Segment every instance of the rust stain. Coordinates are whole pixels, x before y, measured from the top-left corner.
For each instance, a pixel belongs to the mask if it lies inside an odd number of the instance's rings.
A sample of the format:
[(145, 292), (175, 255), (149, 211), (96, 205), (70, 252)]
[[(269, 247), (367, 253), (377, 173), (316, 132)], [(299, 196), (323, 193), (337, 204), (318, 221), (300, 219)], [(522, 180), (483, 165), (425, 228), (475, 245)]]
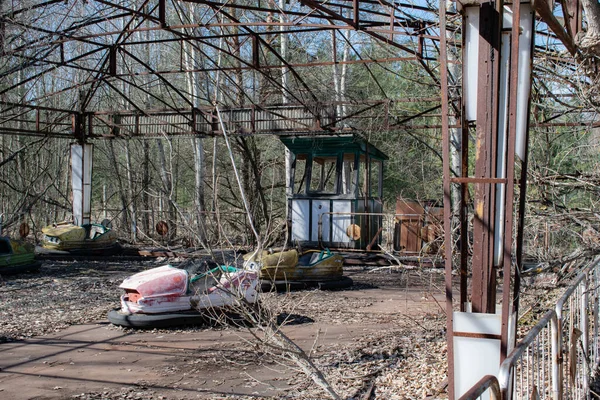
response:
[(476, 140), (476, 157), (481, 153), (482, 143), (482, 141), (480, 137), (478, 136)]
[[(47, 249), (56, 250), (91, 249), (110, 247), (115, 245), (117, 240), (117, 236), (116, 232), (108, 228), (98, 224), (91, 224), (83, 226), (79, 226), (66, 222), (62, 222), (41, 228), (44, 235), (42, 242), (42, 246)], [(59, 242), (50, 241), (49, 238), (54, 238), (59, 240)]]
[(476, 212), (476, 217), (481, 220), (482, 219), (483, 219), (484, 208), (484, 204), (483, 202), (479, 202), (476, 207), (475, 214)]
[[(299, 255), (296, 250), (291, 250), (283, 253), (263, 254), (260, 275), (261, 279), (280, 280), (306, 280), (310, 281), (317, 280), (328, 280), (341, 277), (343, 274), (343, 256), (339, 254), (326, 253), (315, 251), (309, 251)], [(310, 261), (306, 260), (310, 257)]]

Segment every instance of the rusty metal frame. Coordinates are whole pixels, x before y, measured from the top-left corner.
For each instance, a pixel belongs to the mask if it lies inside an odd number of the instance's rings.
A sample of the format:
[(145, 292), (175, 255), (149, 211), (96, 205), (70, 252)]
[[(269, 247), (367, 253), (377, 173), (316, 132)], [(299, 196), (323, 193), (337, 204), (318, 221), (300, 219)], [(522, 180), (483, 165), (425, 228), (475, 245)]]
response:
[[(478, 105), (477, 112), (475, 167), (474, 173), (476, 178), (489, 178), (495, 176), (496, 156), (496, 147), (498, 127), (498, 95), (500, 55), (501, 3), (484, 0), (480, 2), (480, 23), (478, 86), (477, 101)], [(471, 299), (473, 311), (478, 312), (491, 313), (495, 312), (495, 281), (496, 273), (494, 269), (492, 260), (493, 248), (493, 237), (491, 227), (494, 220), (495, 191), (493, 185), (485, 183), (475, 184), (474, 204), (472, 274), (473, 275)]]
[[(238, 130), (233, 128), (232, 134), (267, 134), (318, 133), (323, 134), (348, 131), (341, 123), (357, 124), (362, 121), (366, 124), (378, 123), (383, 130), (396, 131), (409, 129), (418, 130), (435, 128), (436, 124), (407, 124), (415, 118), (430, 120), (438, 120), (437, 114), (422, 113), (391, 123), (390, 118), (380, 121), (382, 115), (389, 116), (391, 104), (405, 102), (426, 104), (440, 99), (426, 97), (391, 101), (387, 100), (375, 101), (366, 100), (358, 103), (350, 101), (339, 101), (310, 103), (306, 102), (301, 106), (290, 104), (275, 104), (267, 106), (252, 105), (247, 107), (223, 107), (222, 112), (246, 112), (247, 120), (238, 121), (240, 125), (250, 125)], [(218, 136), (223, 135), (219, 126), (211, 126), (204, 130), (193, 128), (202, 121), (208, 123), (214, 118), (215, 110), (214, 106), (201, 107), (177, 108), (146, 110), (139, 108), (133, 110), (111, 111), (81, 112), (86, 123), (85, 133), (87, 138), (92, 139), (118, 137), (144, 136), (137, 120), (135, 126), (118, 122), (122, 117), (133, 116), (152, 118), (157, 128), (163, 126), (167, 135), (185, 135)], [(63, 115), (63, 119), (80, 113), (75, 111), (46, 107), (22, 106), (18, 103), (0, 102), (0, 134), (42, 135), (63, 137), (68, 134), (58, 124), (56, 129), (37, 129), (40, 125), (39, 111), (53, 112), (57, 115)], [(258, 114), (266, 115), (274, 121), (285, 121), (292, 127), (279, 129), (271, 127), (266, 130), (257, 126)], [(308, 124), (297, 118), (286, 114), (286, 109), (305, 109), (313, 117)], [(3, 122), (18, 121), (35, 124), (36, 129), (21, 128), (21, 131), (3, 126)], [(187, 127), (174, 130), (174, 126), (165, 116), (179, 116), (179, 124), (185, 121)], [(350, 109), (346, 115), (339, 116), (334, 112), (339, 105)], [(120, 87), (108, 82), (115, 92), (121, 92)], [(35, 115), (24, 111), (14, 114), (21, 107), (26, 110), (35, 111)], [(436, 106), (426, 111), (433, 111), (440, 106)], [(110, 133), (103, 132), (103, 128), (108, 128)], [(121, 132), (116, 135), (113, 131)]]
[[(178, 110), (182, 104), (192, 105), (185, 90), (175, 85), (169, 75), (223, 71), (229, 85), (240, 86), (227, 72), (255, 71), (274, 87), (287, 93), (294, 103), (311, 107), (323, 100), (306, 81), (304, 70), (332, 65), (354, 65), (366, 68), (373, 79), (368, 64), (386, 64), (405, 61), (417, 63), (427, 71), (433, 83), (438, 80), (430, 63), (436, 61), (423, 46), (424, 42), (440, 40), (431, 28), (437, 25), (434, 8), (384, 0), (341, 0), (335, 1), (303, 0), (289, 10), (282, 10), (274, 3), (241, 4), (207, 0), (161, 0), (151, 5), (147, 0), (132, 6), (109, 0), (94, 1), (93, 10), (100, 10), (97, 14), (72, 19), (73, 23), (55, 27), (28, 21), (24, 16), (42, 10), (50, 16), (52, 10), (59, 10), (68, 16), (71, 11), (62, 1), (50, 0), (20, 8), (18, 3), (6, 4), (0, 11), (0, 23), (3, 34), (18, 29), (28, 32), (19, 43), (7, 47), (7, 41), (2, 40), (2, 57), (12, 57), (14, 68), (0, 69), (0, 77), (11, 83), (0, 90), (3, 100), (25, 87), (43, 80), (46, 75), (61, 69), (86, 78), (66, 85), (55, 91), (47, 90), (43, 95), (30, 97), (23, 105), (43, 108), (55, 97), (71, 96), (79, 104), (75, 112), (90, 113), (110, 111), (98, 108), (94, 99), (102, 86), (121, 97), (126, 108), (150, 116), (157, 105), (164, 110)], [(349, 60), (301, 60), (289, 61), (281, 57), (273, 44), (278, 35), (308, 35), (331, 31), (353, 30), (395, 49), (396, 55), (378, 58), (361, 55), (361, 48), (350, 46), (356, 57)], [(132, 48), (141, 46), (166, 45), (189, 46), (207, 61), (194, 68), (184, 67), (182, 60), (176, 68), (157, 67), (141, 59)], [(203, 14), (196, 22), (182, 17), (179, 23), (168, 16), (186, 4), (196, 4), (202, 7)], [(0, 121), (0, 134), (68, 136), (67, 132), (44, 132), (5, 125)], [(302, 92), (283, 88), (276, 75), (284, 65)], [(133, 88), (154, 103), (153, 109), (128, 95), (121, 87)], [(145, 86), (150, 79), (159, 81), (166, 94), (165, 99), (154, 95)], [(232, 61), (218, 66), (204, 49), (225, 54)], [(228, 41), (236, 41), (243, 47), (249, 42), (253, 50), (250, 58), (240, 54)], [(242, 20), (237, 16), (246, 11), (259, 15), (250, 21)], [(93, 138), (92, 116), (86, 119), (88, 138)], [(324, 132), (334, 129), (344, 118), (322, 126)], [(124, 70), (123, 59), (138, 66), (136, 70)], [(95, 28), (102, 23), (113, 23), (114, 30)], [(79, 53), (72, 53), (72, 45), (80, 45), (87, 50)], [(15, 81), (16, 72), (28, 70), (23, 80)], [(406, 46), (404, 38), (412, 38), (419, 46)], [(388, 108), (383, 116), (386, 122), (394, 119)], [(284, 21), (266, 17), (283, 14), (288, 17)], [(76, 124), (78, 131), (71, 134), (80, 135), (83, 122)], [(411, 17), (411, 9), (420, 12), (419, 18)], [(222, 107), (245, 106), (245, 104), (223, 104)], [(437, 124), (422, 124), (425, 130)], [(246, 98), (254, 106), (264, 106)], [(225, 46), (217, 45), (218, 40), (225, 41)], [(116, 29), (122, 19), (122, 26)]]
[[(472, 313), (495, 313), (497, 297), (496, 268), (493, 260), (496, 202), (496, 186), (503, 185), (505, 189), (503, 222), (501, 262), (502, 272), (502, 326), (500, 335), (496, 335), (500, 342), (500, 359), (504, 361), (514, 338), (509, 331), (511, 316), (518, 312), (520, 281), (518, 270), (522, 262), (524, 213), (526, 182), (527, 160), (523, 160), (519, 182), (520, 196), (518, 201), (517, 246), (513, 248), (513, 217), (515, 182), (515, 143), (517, 128), (517, 90), (519, 57), (520, 19), (520, 2), (512, 3), (512, 26), (510, 38), (511, 45), (508, 74), (507, 110), (499, 111), (500, 79), (500, 38), (502, 26), (502, 2), (480, 0), (478, 4), (480, 16), (478, 75), (476, 135), (474, 176), (468, 176), (468, 145), (466, 141), (470, 128), (462, 115), (462, 170), (459, 177), (451, 176), (449, 156), (450, 152), (449, 111), (452, 100), (449, 96), (447, 71), (448, 61), (445, 49), (441, 49), (442, 122), (444, 169), (444, 218), (446, 258), (447, 340), (449, 365), (448, 392), (450, 399), (454, 398), (454, 337), (466, 335), (453, 330), (454, 301), (452, 275), (454, 267), (452, 258), (454, 242), (452, 231), (452, 206), (450, 202), (451, 184), (458, 184), (462, 187), (459, 206), (460, 226), (460, 252), (459, 281), (460, 311), (465, 311), (465, 303), (470, 300)], [(507, 112), (506, 178), (500, 178), (496, 165), (500, 112)], [(469, 184), (474, 188), (473, 253), (470, 257), (466, 245), (468, 228), (466, 208)], [(440, 3), (440, 46), (445, 46), (445, 1)], [(467, 292), (470, 271), (471, 293)], [(512, 259), (514, 255), (517, 259), (516, 266)]]
[[(378, 129), (392, 131), (442, 129), (446, 290), (447, 304), (448, 359), (453, 359), (453, 251), (451, 195), (452, 184), (460, 186), (460, 310), (464, 310), (467, 299), (468, 249), (467, 206), (470, 186), (475, 188), (475, 210), (472, 301), (474, 311), (494, 312), (496, 292), (491, 224), (494, 220), (495, 186), (501, 184), (507, 187), (505, 206), (508, 211), (513, 209), (514, 145), (508, 151), (510, 169), (507, 179), (496, 178), (497, 105), (500, 22), (495, 19), (503, 1), (480, 0), (483, 16), (492, 22), (484, 25), (485, 40), (480, 40), (481, 67), (478, 78), (480, 96), (484, 101), (478, 116), (476, 158), (473, 174), (469, 171), (469, 127), (463, 117), (464, 106), (450, 100), (447, 48), (450, 40), (445, 34), (450, 30), (445, 1), (440, 1), (439, 9), (386, 0), (301, 0), (287, 10), (280, 9), (276, 2), (254, 4), (211, 0), (159, 0), (151, 5), (148, 0), (130, 7), (108, 0), (94, 1), (105, 8), (102, 13), (74, 20), (71, 25), (51, 28), (20, 17), (30, 13), (48, 13), (65, 5), (64, 0), (41, 0), (24, 8), (12, 9), (6, 4), (0, 10), (0, 56), (7, 66), (0, 70), (0, 78), (8, 82), (0, 91), (0, 134), (73, 138), (81, 142), (92, 139), (121, 138), (144, 135), (139, 119), (148, 117), (167, 130), (170, 135), (220, 136), (223, 129), (216, 123), (214, 99), (202, 98), (200, 107), (190, 99), (190, 93), (175, 84), (176, 78), (195, 73), (221, 73), (227, 84), (241, 93), (239, 99), (225, 99), (218, 105), (221, 112), (248, 111), (250, 128), (232, 130), (231, 134), (327, 134), (345, 132), (345, 122), (381, 119)], [(363, 100), (331, 102), (309, 83), (306, 71), (334, 65), (351, 65), (364, 68), (374, 80), (371, 65), (390, 65), (397, 62), (412, 62), (424, 70), (433, 85), (440, 85), (442, 99), (413, 99), (421, 111), (401, 116), (393, 115), (392, 104), (379, 82), (383, 100), (376, 102)], [(334, 56), (328, 59), (285, 59), (275, 45), (281, 35), (309, 36), (331, 32), (352, 31), (389, 49), (391, 54), (375, 59), (348, 43), (355, 59), (343, 61)], [(581, 5), (579, 0), (561, 0), (565, 24), (556, 18), (545, 0), (534, 1), (534, 7), (552, 32), (573, 55), (576, 51), (573, 38), (581, 28)], [(257, 101), (245, 93), (243, 84), (232, 76), (252, 71), (292, 101), (285, 104)], [(20, 92), (58, 70), (81, 75), (80, 79), (38, 96), (21, 97)], [(136, 46), (172, 46), (181, 48), (180, 59), (161, 67), (135, 53)], [(517, 268), (521, 267), (527, 160), (522, 161), (516, 247)], [(449, 162), (449, 129), (455, 127), (462, 129), (462, 170), (453, 177)], [(298, 124), (294, 128), (263, 131), (257, 125), (257, 113), (269, 109), (270, 116)], [(168, 21), (169, 11), (190, 4), (199, 5), (204, 13), (195, 22), (188, 20)], [(120, 97), (126, 109), (102, 107), (97, 97), (103, 87)], [(509, 287), (511, 275), (511, 235), (504, 235), (504, 286)], [(289, 106), (301, 106), (314, 116), (308, 124), (284, 113)], [(183, 45), (192, 48), (205, 63), (191, 67), (183, 65)], [(326, 109), (340, 105), (356, 107), (350, 113), (325, 120)], [(5, 35), (13, 28), (29, 33), (9, 49)], [(516, 98), (513, 90), (510, 99), (509, 135), (514, 135)], [(51, 106), (55, 97), (68, 98), (74, 106), (72, 110)], [(508, 316), (503, 316), (502, 345), (504, 357), (508, 344)], [(133, 89), (155, 104), (150, 105), (129, 95), (122, 85)], [(278, 75), (282, 69), (288, 71), (294, 82), (285, 88)], [(162, 97), (148, 89), (149, 79), (154, 79), (164, 90)], [(518, 308), (519, 277), (514, 276), (513, 310)], [(124, 25), (101, 31), (98, 24), (120, 20)], [(514, 45), (519, 36), (513, 32), (512, 66), (517, 66), (518, 55)], [(135, 63), (140, 69), (130, 71), (121, 69), (123, 59)], [(512, 213), (506, 213), (505, 230), (511, 232)], [(449, 368), (449, 393), (453, 394), (453, 369)], [(559, 121), (546, 121), (539, 126), (577, 123)], [(227, 62), (218, 63), (211, 52), (223, 54)], [(572, 62), (555, 53), (550, 56), (567, 65)], [(203, 119), (210, 125), (205, 132), (196, 128)], [(248, 21), (239, 16), (244, 13), (256, 15), (256, 20)], [(504, 290), (503, 303), (510, 304), (510, 290)], [(84, 48), (78, 55), (70, 51), (69, 45)], [(450, 126), (450, 111), (456, 115), (459, 122)], [(121, 120), (132, 116), (131, 129)], [(411, 10), (419, 11), (419, 17), (410, 17)], [(519, 7), (517, 2), (514, 17), (518, 22)], [(369, 115), (372, 110), (380, 111), (376, 118)], [(176, 123), (168, 119), (172, 115), (180, 117)], [(433, 54), (428, 53), (427, 43), (434, 47)], [(511, 86), (516, 83), (516, 73), (511, 76)], [(430, 114), (441, 107), (441, 116)]]
[(505, 210), (504, 221), (503, 266), (503, 287), (502, 302), (504, 306), (502, 317), (501, 362), (508, 356), (509, 340), (510, 336), (509, 327), (510, 316), (517, 311), (511, 300), (511, 278), (513, 277), (512, 248), (514, 185), (515, 155), (517, 124), (516, 120), (517, 110), (517, 88), (519, 73), (519, 60), (520, 54), (519, 49), (520, 29), (516, 29), (520, 24), (520, 1), (513, 1), (512, 10), (513, 17), (512, 22), (509, 87), (513, 89), (508, 92), (508, 126), (506, 174), (507, 178), (504, 205)]
[(503, 399), (500, 386), (498, 379), (492, 375), (487, 375), (482, 378), (466, 393), (459, 400), (475, 400), (480, 399), (483, 394), (488, 390), (490, 391), (490, 398), (493, 400), (499, 400)]
[[(56, 9), (68, 16), (69, 9), (62, 0), (41, 1), (19, 9), (19, 3), (6, 4), (0, 9), (1, 57), (10, 58), (12, 66), (0, 71), (0, 77), (9, 83), (0, 90), (1, 100), (6, 100), (24, 88), (33, 86), (47, 75), (64, 69), (67, 74), (78, 74), (84, 78), (62, 86), (55, 91), (47, 90), (41, 95), (28, 97), (22, 104), (41, 108), (49, 105), (54, 97), (70, 98), (79, 105), (76, 112), (90, 113), (108, 111), (99, 107), (95, 98), (102, 87), (121, 97), (125, 108), (149, 115), (157, 108), (177, 111), (183, 103), (192, 106), (187, 90), (171, 83), (184, 74), (222, 72), (229, 85), (244, 93), (243, 87), (230, 75), (254, 70), (276, 90), (285, 91), (294, 104), (312, 106), (324, 100), (307, 81), (305, 70), (343, 64), (364, 68), (380, 87), (383, 97), (388, 97), (369, 66), (406, 62), (415, 63), (427, 73), (432, 84), (439, 84), (437, 61), (439, 35), (437, 25), (437, 8), (386, 0), (302, 0), (285, 11), (273, 3), (246, 3), (206, 0), (161, 0), (151, 5), (147, 0), (133, 6), (110, 0), (99, 0), (93, 3), (97, 13), (73, 19), (73, 23), (55, 27), (37, 23), (24, 17), (31, 13), (44, 13), (51, 16)], [(311, 36), (323, 32), (349, 30), (378, 42), (395, 53), (379, 58), (372, 58), (348, 42), (353, 59), (284, 60), (275, 45), (279, 35)], [(133, 48), (144, 46), (169, 46), (191, 47), (205, 61), (194, 67), (183, 66), (183, 55), (169, 67), (157, 66), (140, 59)], [(440, 123), (406, 124), (420, 115), (404, 116), (396, 125), (388, 123), (395, 118), (390, 108), (381, 114), (386, 123), (379, 129), (440, 129)], [(568, 33), (577, 32), (581, 22), (580, 0), (562, 0)], [(177, 21), (168, 16), (190, 4), (198, 5), (202, 12), (197, 21), (182, 17)], [(4, 126), (0, 121), (0, 134), (46, 135), (47, 132)], [(301, 91), (282, 87), (278, 74), (284, 66)], [(234, 99), (226, 100), (221, 107), (266, 105), (247, 96), (238, 105)], [(129, 87), (153, 101), (152, 109), (140, 100), (132, 98), (119, 87)], [(164, 96), (156, 96), (146, 87), (148, 80), (158, 80), (164, 89)], [(29, 33), (8, 47), (6, 37), (15, 29)], [(229, 62), (218, 66), (211, 56), (216, 50), (227, 56)], [(252, 48), (249, 56), (238, 51), (234, 43)], [(138, 66), (137, 70), (122, 69), (123, 59)], [(98, 29), (101, 23), (111, 23), (114, 29)], [(78, 54), (72, 53), (72, 45), (86, 49)], [(332, 129), (345, 120), (340, 119), (325, 128)], [(243, 13), (252, 13), (250, 20), (239, 19)], [(18, 82), (15, 78), (20, 71), (28, 71)], [(455, 114), (460, 115), (459, 109), (452, 103)], [(69, 136), (64, 130), (59, 136)], [(209, 99), (203, 99), (202, 103), (210, 103)], [(426, 111), (430, 105), (421, 107)]]
[[(453, 291), (453, 249), (452, 226), (451, 189), (450, 154), (449, 117), (448, 64), (446, 36), (446, 0), (439, 0), (440, 28), (440, 79), (442, 103), (441, 108), (442, 116), (441, 121), (443, 142), (442, 140), (443, 164), (443, 216), (444, 238), (445, 273), (446, 318), (447, 351), (448, 367), (448, 393), (451, 399), (454, 397), (455, 388), (454, 381), (454, 355), (453, 334), (454, 330), (453, 315), (454, 310)], [(463, 277), (461, 273), (461, 282), (463, 281)], [(464, 278), (466, 283), (466, 274)]]

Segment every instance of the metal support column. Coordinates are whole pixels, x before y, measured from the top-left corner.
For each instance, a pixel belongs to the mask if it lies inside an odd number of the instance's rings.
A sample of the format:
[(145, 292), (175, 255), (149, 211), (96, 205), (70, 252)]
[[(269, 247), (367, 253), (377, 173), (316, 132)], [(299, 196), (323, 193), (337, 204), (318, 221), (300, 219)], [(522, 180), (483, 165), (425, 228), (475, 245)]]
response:
[(93, 145), (88, 143), (81, 144), (75, 143), (71, 145), (71, 172), (73, 208), (73, 217), (75, 225), (82, 225), (90, 222), (91, 218), (91, 198), (92, 176), (93, 154)]
[(494, 313), (496, 289), (495, 285), (496, 273), (492, 262), (493, 252), (493, 229), (495, 198), (494, 186), (483, 180), (494, 177), (496, 162), (496, 151), (498, 132), (498, 88), (500, 72), (500, 34), (502, 19), (502, 1), (481, 0), (480, 4), (479, 17), (479, 38), (477, 88), (477, 99), (468, 99), (477, 102), (476, 142), (475, 153), (475, 177), (482, 180), (475, 184), (473, 232), (473, 248), (472, 271), (473, 276), (471, 301), (473, 312)]
[[(517, 247), (513, 249), (513, 217), (515, 182), (515, 155), (523, 162), (521, 180), (526, 176), (527, 135), (531, 70), (531, 52), (533, 25), (533, 12), (530, 4), (518, 4), (504, 5), (502, 1), (480, 0), (463, 5), (463, 101), (461, 121), (463, 130), (462, 169), (459, 177), (451, 177), (449, 158), (449, 109), (452, 101), (449, 96), (447, 67), (445, 2), (440, 2), (440, 53), (444, 171), (444, 222), (445, 236), (447, 317), (449, 371), (449, 399), (458, 398), (482, 377), (477, 374), (497, 374), (500, 363), (507, 355), (513, 345), (517, 311), (519, 280), (514, 268), (513, 257), (521, 261), (525, 185), (521, 182)], [(453, 183), (462, 185), (459, 212), (460, 220), (460, 311), (455, 311), (452, 289), (453, 256), (452, 213), (453, 206), (450, 202), (450, 188)], [(474, 176), (468, 176), (468, 127), (473, 124), (476, 134)], [(473, 190), (472, 256), (469, 257), (467, 211), (469, 184)], [(500, 268), (503, 272), (502, 289), (502, 313), (497, 312), (497, 272)]]

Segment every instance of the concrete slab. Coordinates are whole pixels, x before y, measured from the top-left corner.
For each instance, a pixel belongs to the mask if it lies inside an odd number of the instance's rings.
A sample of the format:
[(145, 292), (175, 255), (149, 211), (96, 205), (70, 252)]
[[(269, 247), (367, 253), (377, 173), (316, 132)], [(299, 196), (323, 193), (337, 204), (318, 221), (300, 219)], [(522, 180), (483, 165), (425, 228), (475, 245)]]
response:
[[(124, 331), (104, 323), (71, 326), (58, 334), (12, 343), (5, 343), (0, 346), (0, 398), (13, 399), (54, 399), (86, 392), (101, 392), (131, 386), (141, 388), (151, 388), (167, 398), (213, 398), (222, 395), (257, 396), (277, 396), (290, 387), (287, 381), (293, 378), (294, 372), (271, 361), (255, 362), (256, 354), (246, 342), (250, 337), (248, 331), (243, 329), (177, 331), (162, 333), (150, 331)], [(317, 336), (319, 344), (352, 342), (367, 332), (387, 328), (379, 325), (377, 327), (311, 324), (286, 327), (285, 331), (298, 345), (307, 350), (312, 347)], [(230, 362), (221, 358), (226, 357), (228, 347), (233, 353)], [(174, 380), (173, 371), (182, 370), (181, 376)], [(189, 370), (190, 364), (196, 364), (198, 368)]]

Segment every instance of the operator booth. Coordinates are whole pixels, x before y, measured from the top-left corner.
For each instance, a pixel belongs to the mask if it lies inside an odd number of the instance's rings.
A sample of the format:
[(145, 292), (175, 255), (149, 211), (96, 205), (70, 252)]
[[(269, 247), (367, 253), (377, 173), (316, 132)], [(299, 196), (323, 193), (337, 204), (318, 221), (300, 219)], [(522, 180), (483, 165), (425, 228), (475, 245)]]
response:
[(303, 246), (370, 250), (379, 248), (382, 235), (383, 207), (382, 194), (384, 162), (388, 157), (364, 139), (355, 135), (328, 137), (281, 137), (283, 144), (290, 150), (292, 157), (288, 172), (291, 181), (287, 190), (288, 222), (291, 244), (299, 244)]

